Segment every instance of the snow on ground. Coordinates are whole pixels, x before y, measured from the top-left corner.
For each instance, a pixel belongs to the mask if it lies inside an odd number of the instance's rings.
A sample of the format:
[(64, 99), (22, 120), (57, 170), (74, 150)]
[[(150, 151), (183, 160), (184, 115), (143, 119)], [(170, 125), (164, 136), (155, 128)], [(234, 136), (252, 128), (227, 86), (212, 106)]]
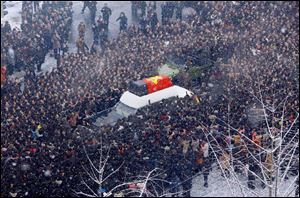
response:
[(171, 66), (172, 65), (166, 64), (158, 68), (158, 70), (157, 70), (160, 75), (174, 76), (179, 73), (179, 69), (176, 68)]
[[(101, 10), (105, 3), (107, 3), (108, 7), (110, 7), (112, 11), (112, 14), (110, 18), (109, 29), (109, 37), (111, 38), (115, 38), (118, 36), (119, 30), (119, 24), (116, 20), (120, 15), (121, 12), (124, 12), (128, 19), (128, 23), (129, 27), (133, 22), (132, 20), (131, 9), (131, 5), (130, 1), (97, 1), (97, 4), (96, 21), (100, 15), (102, 16)], [(91, 28), (90, 12), (88, 8), (85, 9), (84, 14), (80, 14), (83, 7), (83, 2), (81, 1), (73, 1), (73, 9), (74, 13), (73, 16), (72, 35), (70, 40), (72, 45), (74, 45), (76, 40), (78, 37), (78, 33), (77, 29), (78, 25), (81, 21), (85, 21), (87, 31), (86, 32), (85, 40), (88, 46), (92, 45), (93, 38), (93, 34)], [(157, 2), (157, 7), (158, 17), (160, 21), (161, 16), (160, 11), (161, 13), (161, 9), (160, 5), (163, 3), (161, 2)]]
[[(69, 45), (69, 53), (76, 53), (77, 50), (76, 45), (76, 41), (78, 37), (78, 31), (77, 29), (79, 22), (84, 21), (86, 25), (85, 41), (88, 47), (92, 46), (93, 38), (92, 26), (90, 18), (90, 12), (88, 8), (86, 8), (84, 14), (80, 14), (83, 7), (83, 1), (73, 1), (73, 20), (72, 29), (68, 45)], [(119, 24), (116, 20), (123, 11), (128, 18), (128, 25), (132, 25), (131, 6), (130, 1), (97, 1), (97, 5), (96, 20), (101, 14), (102, 16), (101, 9), (105, 3), (112, 9), (112, 14), (110, 18), (109, 31), (109, 38), (117, 38), (119, 31)], [(4, 10), (8, 11), (7, 16), (6, 14), (2, 20), (1, 18), (1, 24), (8, 20), (10, 23), (12, 28), (16, 27), (20, 28), (21, 22), (21, 17), (22, 1), (8, 1), (4, 4), (8, 7)], [(43, 73), (52, 71), (52, 69), (56, 67), (56, 60), (48, 53), (46, 57), (45, 62), (41, 68)], [(161, 6), (162, 2), (157, 2), (157, 9), (159, 21), (161, 21)]]
[(50, 53), (48, 53), (45, 58), (45, 63), (42, 64), (41, 69), (43, 73), (47, 72), (51, 72), (55, 67), (56, 69), (56, 62), (57, 62), (55, 58), (53, 57), (55, 56), (50, 56)]
[[(88, 8), (86, 8), (84, 14), (80, 14), (83, 7), (83, 1), (73, 1), (73, 20), (72, 29), (68, 45), (69, 45), (69, 53), (76, 53), (77, 50), (76, 45), (76, 41), (78, 37), (78, 31), (77, 29), (79, 22), (84, 21), (86, 25), (85, 41), (89, 48), (92, 44), (93, 40), (93, 33), (91, 28), (92, 26), (90, 18), (90, 12)], [(121, 12), (124, 12), (128, 18), (128, 22), (129, 26), (132, 22), (131, 11), (131, 5), (130, 1), (117, 1), (113, 2), (109, 1), (97, 1), (97, 7), (96, 20), (101, 14), (102, 16), (101, 9), (106, 2), (112, 10), (112, 16), (110, 17), (109, 32), (109, 38), (117, 38), (119, 31), (119, 23), (115, 21), (119, 16)], [(8, 14), (1, 19), (1, 24), (8, 20), (10, 23), (12, 28), (16, 27), (20, 28), (21, 22), (21, 17), (22, 1), (8, 1), (4, 4), (8, 7), (4, 10), (8, 11)], [(52, 69), (56, 67), (56, 60), (48, 53), (46, 57), (45, 62), (41, 68), (43, 73), (52, 71)], [(19, 76), (19, 74), (16, 75)]]
[[(78, 33), (77, 29), (78, 25), (81, 21), (84, 21), (86, 25), (86, 29), (85, 40), (86, 44), (90, 47), (91, 46), (93, 41), (93, 37), (92, 26), (90, 18), (90, 12), (88, 8), (85, 9), (84, 14), (80, 14), (83, 7), (83, 2), (81, 1), (73, 1), (73, 18), (72, 31), (69, 46), (70, 44), (70, 52), (76, 52), (76, 44), (75, 44), (78, 37)], [(121, 12), (124, 12), (125, 14), (128, 18), (128, 24), (132, 24), (131, 11), (131, 3), (128, 1), (113, 1), (115, 2), (107, 1), (98, 1), (97, 4), (96, 21), (100, 15), (102, 16), (101, 10), (105, 3), (112, 9), (112, 14), (110, 18), (109, 31), (109, 37), (112, 38), (116, 38), (119, 32), (119, 23), (115, 21), (119, 16)]]
[(9, 21), (10, 24), (12, 28), (17, 27), (20, 29), (21, 21), (21, 16), (22, 2), (20, 1), (6, 1), (5, 3), (6, 7), (5, 11), (6, 11), (9, 13), (2, 18), (1, 19), (1, 24), (5, 22), (5, 21)]
[[(243, 189), (244, 193), (241, 192), (239, 185), (235, 184), (236, 179), (229, 178), (232, 179), (230, 185), (232, 189), (231, 191), (225, 178), (221, 176), (221, 169), (214, 168), (212, 172), (210, 172), (208, 179), (209, 188), (203, 187), (204, 183), (203, 175), (198, 176), (194, 178), (193, 182), (193, 186), (191, 192), (191, 197), (244, 197), (243, 193), (248, 197), (269, 197), (269, 191), (267, 187), (264, 190), (260, 185), (260, 183), (257, 179), (255, 184), (256, 188), (254, 191), (247, 188), (247, 180), (246, 182), (247, 177), (244, 175), (238, 175), (238, 179), (244, 187)], [(280, 185), (279, 189), (279, 193), (278, 197), (294, 197), (294, 190), (291, 194), (287, 195), (294, 187), (294, 182), (293, 184), (294, 177), (290, 177), (288, 181), (283, 181), (282, 185)], [(274, 197), (274, 192), (273, 195)]]

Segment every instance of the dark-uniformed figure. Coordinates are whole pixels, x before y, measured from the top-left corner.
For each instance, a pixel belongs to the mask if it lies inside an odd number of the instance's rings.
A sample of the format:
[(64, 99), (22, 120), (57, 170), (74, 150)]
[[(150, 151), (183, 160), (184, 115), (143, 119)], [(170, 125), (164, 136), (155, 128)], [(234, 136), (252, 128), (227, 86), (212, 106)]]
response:
[(156, 12), (153, 12), (150, 19), (150, 24), (152, 31), (155, 29), (158, 23), (158, 17)]
[(168, 2), (170, 1), (166, 2), (166, 9), (167, 13), (166, 13), (168, 20), (172, 18), (173, 16), (174, 11), (175, 7), (175, 6), (174, 2)]
[(104, 49), (106, 48), (106, 45), (108, 41), (108, 35), (107, 31), (104, 30), (100, 31), (100, 32), (99, 36), (101, 48)]
[(183, 5), (181, 1), (177, 1), (176, 4), (175, 9), (176, 7), (175, 13), (176, 19), (182, 20), (182, 13)]
[(148, 22), (146, 18), (147, 17), (142, 17), (140, 20), (139, 24), (140, 26), (140, 30), (144, 33), (146, 33), (146, 29), (148, 24)]
[(156, 6), (156, 1), (150, 1), (148, 5), (150, 10), (155, 11), (156, 11), (157, 5)]
[(111, 17), (112, 11), (107, 5), (107, 3), (105, 3), (103, 8), (101, 9), (102, 15), (105, 25), (105, 30), (108, 31), (109, 19), (110, 15)]
[(5, 24), (2, 30), (3, 30), (3, 33), (6, 34), (11, 32), (11, 27), (8, 21), (5, 21)]
[(91, 54), (95, 54), (99, 53), (98, 41), (94, 41), (90, 49), (90, 52)]
[(167, 6), (166, 2), (165, 2), (161, 4), (161, 9), (162, 21), (162, 25), (166, 25), (167, 21)]
[(99, 32), (97, 24), (96, 23), (92, 25), (93, 37), (94, 35), (93, 40), (95, 41), (99, 41)]
[(97, 2), (95, 1), (91, 1), (88, 6), (90, 10), (91, 20), (92, 24), (96, 23), (95, 22), (95, 20), (97, 9)]
[(88, 2), (90, 1), (83, 1), (84, 5), (82, 10), (81, 13), (82, 14), (83, 14), (86, 8), (87, 6), (88, 8)]
[(140, 2), (141, 16), (139, 17), (144, 17), (146, 15), (146, 11), (147, 5), (146, 1), (140, 1)]
[(128, 26), (127, 21), (128, 20), (124, 12), (121, 12), (120, 15), (116, 21), (120, 21), (120, 32), (123, 31), (125, 31), (127, 28), (127, 24)]
[(136, 21), (138, 17), (137, 14), (138, 6), (138, 2), (136, 1), (131, 1), (131, 8), (132, 20)]
[(105, 40), (104, 37), (106, 37), (107, 33), (105, 29), (105, 23), (102, 17), (100, 15), (99, 17), (96, 24), (93, 26), (94, 36), (94, 40), (98, 42), (102, 45), (104, 40)]
[(83, 14), (86, 8), (87, 7), (88, 7), (90, 11), (92, 25), (93, 24), (95, 23), (95, 19), (97, 10), (97, 2), (95, 1), (84, 1), (84, 6), (82, 10), (81, 14)]
[(39, 2), (41, 1), (35, 1), (33, 2), (34, 4), (34, 12), (37, 12), (39, 8)]

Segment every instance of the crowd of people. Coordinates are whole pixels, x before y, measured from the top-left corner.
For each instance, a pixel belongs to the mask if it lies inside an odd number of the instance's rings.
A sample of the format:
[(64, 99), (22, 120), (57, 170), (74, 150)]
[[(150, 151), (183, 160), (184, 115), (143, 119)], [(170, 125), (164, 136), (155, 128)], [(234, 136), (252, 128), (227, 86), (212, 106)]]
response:
[(58, 60), (63, 51), (67, 50), (67, 45), (72, 22), (72, 3), (62, 2), (44, 2), (41, 7), (37, 2), (27, 1), (22, 1), (22, 17), (21, 30), (16, 27), (11, 28), (9, 22), (5, 22), (3, 27), (1, 23), (1, 63), (6, 66), (10, 75), (15, 71), (18, 71), (31, 68), (41, 71), (41, 65), (44, 63), (46, 55), (49, 51), (53, 50), (52, 52), (57, 60)]
[[(299, 69), (299, 2), (198, 2), (197, 13), (189, 17), (188, 21), (181, 20), (179, 12), (174, 19), (172, 5), (167, 4), (168, 14), (162, 13), (168, 20), (152, 22), (142, 18), (139, 25), (124, 26), (116, 39), (107, 39), (105, 47), (98, 50), (73, 53), (61, 57), (61, 51), (67, 44), (69, 31), (72, 24), (72, 2), (49, 2), (32, 6), (32, 2), (23, 2), (21, 31), (10, 27), (8, 23), (1, 27), (1, 65), (5, 64), (12, 74), (11, 68), (33, 68), (43, 62), (47, 53), (52, 50), (60, 64), (52, 71), (36, 76), (34, 70), (27, 70), (23, 82), (8, 80), (1, 92), (1, 187), (1, 196), (61, 196), (74, 195), (74, 190), (83, 189), (80, 176), (85, 174), (81, 165), (88, 163), (82, 146), (92, 145), (94, 149), (91, 154), (94, 162), (98, 159), (96, 151), (101, 146), (100, 140), (112, 146), (111, 158), (108, 163), (107, 174), (124, 162), (123, 168), (113, 177), (108, 180), (102, 185), (108, 190), (117, 184), (156, 167), (161, 168), (166, 171), (164, 178), (173, 182), (168, 188), (175, 188), (174, 183), (181, 181), (186, 196), (189, 196), (193, 177), (199, 170), (204, 176), (204, 187), (209, 187), (209, 174), (215, 161), (207, 144), (221, 145), (225, 151), (230, 141), (235, 146), (243, 136), (251, 138), (255, 135), (263, 135), (266, 128), (264, 122), (254, 125), (247, 115), (248, 111), (260, 96), (268, 108), (273, 110), (273, 118), (281, 118), (283, 99), (285, 106), (285, 114), (288, 119), (281, 123), (275, 119), (270, 121), (277, 128), (290, 126), (297, 117), (299, 110)], [(78, 129), (80, 125), (89, 126), (84, 118), (113, 106), (119, 99), (131, 80), (137, 80), (157, 74), (157, 68), (166, 62), (166, 56), (170, 54), (180, 54), (202, 48), (213, 48), (217, 58), (214, 68), (203, 74), (199, 91), (184, 82), (185, 87), (195, 92), (200, 98), (200, 104), (191, 98), (167, 100), (140, 110), (137, 114), (121, 120), (114, 126), (104, 126), (96, 133), (87, 135)], [(107, 31), (109, 16), (103, 14), (99, 21)], [(221, 154), (220, 158), (226, 171), (228, 156)], [(229, 121), (230, 126), (240, 132), (232, 131), (228, 133), (228, 126), (219, 120)], [(233, 51), (233, 55), (228, 61), (225, 54), (229, 51)], [(146, 15), (147, 5), (142, 5), (142, 15)], [(254, 186), (250, 174), (249, 189)], [(133, 15), (138, 13), (137, 8), (133, 6)], [(154, 10), (156, 4), (147, 7)], [(92, 188), (97, 190), (97, 185), (93, 183)], [(242, 153), (237, 150), (238, 156)]]

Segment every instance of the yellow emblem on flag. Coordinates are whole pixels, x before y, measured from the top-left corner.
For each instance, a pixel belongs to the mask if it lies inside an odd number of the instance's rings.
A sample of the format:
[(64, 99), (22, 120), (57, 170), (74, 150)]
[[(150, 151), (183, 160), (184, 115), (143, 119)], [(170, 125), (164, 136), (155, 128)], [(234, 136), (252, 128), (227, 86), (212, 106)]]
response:
[(40, 124), (36, 127), (39, 129), (43, 128), (42, 127), (42, 125)]
[(160, 76), (157, 76), (153, 77), (147, 78), (154, 83), (156, 86), (158, 84), (158, 80), (162, 79), (162, 77)]

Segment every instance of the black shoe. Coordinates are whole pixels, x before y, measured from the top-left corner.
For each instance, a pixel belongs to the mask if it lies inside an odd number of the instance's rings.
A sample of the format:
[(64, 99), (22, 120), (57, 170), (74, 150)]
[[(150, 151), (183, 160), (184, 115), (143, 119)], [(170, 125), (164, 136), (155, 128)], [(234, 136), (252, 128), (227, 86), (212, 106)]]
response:
[(208, 183), (206, 181), (204, 184), (204, 187), (208, 188), (206, 187), (208, 187)]
[(293, 171), (291, 171), (290, 176), (296, 176), (297, 174), (297, 172)]
[(253, 190), (255, 189), (255, 187), (252, 182), (248, 182), (248, 188), (249, 188)]

